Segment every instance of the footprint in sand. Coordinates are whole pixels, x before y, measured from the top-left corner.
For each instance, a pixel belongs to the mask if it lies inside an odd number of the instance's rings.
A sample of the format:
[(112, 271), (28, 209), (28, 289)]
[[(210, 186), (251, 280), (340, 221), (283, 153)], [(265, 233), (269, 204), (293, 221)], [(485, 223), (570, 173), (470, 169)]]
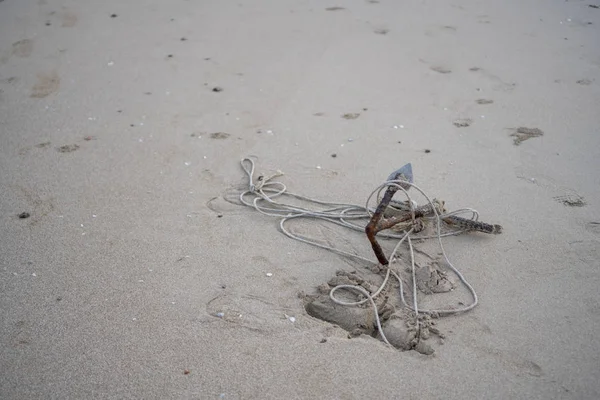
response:
[(25, 58), (29, 57), (32, 53), (33, 49), (33, 40), (29, 39), (23, 39), (12, 44), (12, 55), (14, 55), (21, 58)]
[(53, 71), (49, 73), (39, 73), (37, 77), (37, 81), (32, 88), (30, 98), (44, 98), (55, 92), (59, 90), (60, 84), (60, 78), (56, 72), (57, 71)]
[(64, 27), (68, 28), (73, 27), (77, 24), (78, 18), (77, 14), (67, 10), (62, 15), (62, 22), (61, 26)]

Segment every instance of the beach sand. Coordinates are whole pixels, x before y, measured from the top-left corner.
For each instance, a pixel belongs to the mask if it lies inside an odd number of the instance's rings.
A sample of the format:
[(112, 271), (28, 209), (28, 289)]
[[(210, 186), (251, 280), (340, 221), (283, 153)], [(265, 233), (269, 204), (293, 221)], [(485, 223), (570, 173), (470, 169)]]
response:
[[(600, 10), (598, 1), (338, 1), (114, 1), (5, 0), (0, 2), (0, 393), (2, 399), (369, 399), (589, 399), (600, 398), (600, 211)], [(277, 219), (227, 201), (249, 187), (240, 159), (255, 156), (257, 173), (285, 172), (279, 179), (292, 192), (324, 200), (363, 205), (371, 191), (405, 163), (412, 163), (416, 184), (431, 196), (445, 200), (448, 209), (476, 208), (482, 220), (503, 225), (502, 235), (472, 233), (443, 239), (448, 257), (476, 289), (480, 303), (470, 312), (436, 320), (446, 339), (432, 338), (433, 355), (397, 350), (370, 336), (350, 338), (345, 330), (306, 314), (303, 299), (341, 270), (365, 270), (366, 265), (285, 237)], [(297, 228), (375, 261), (365, 235), (312, 220)], [(471, 300), (459, 290), (430, 296), (449, 308)]]

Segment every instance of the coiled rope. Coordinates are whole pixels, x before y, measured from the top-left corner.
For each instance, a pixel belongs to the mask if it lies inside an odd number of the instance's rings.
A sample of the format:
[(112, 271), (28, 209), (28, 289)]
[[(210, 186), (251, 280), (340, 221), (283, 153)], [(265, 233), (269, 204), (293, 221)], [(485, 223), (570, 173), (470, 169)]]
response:
[[(413, 215), (413, 226), (402, 234), (383, 232), (378, 233), (378, 238), (399, 239), (389, 258), (391, 264), (397, 259), (396, 255), (400, 245), (406, 241), (410, 252), (413, 296), (412, 305), (408, 304), (405, 298), (402, 280), (398, 274), (387, 265), (385, 279), (376, 292), (371, 294), (361, 286), (349, 285), (339, 285), (332, 288), (329, 295), (334, 303), (345, 306), (357, 306), (369, 301), (373, 308), (378, 330), (384, 342), (390, 345), (383, 331), (375, 299), (385, 287), (391, 274), (399, 281), (400, 298), (403, 305), (415, 313), (417, 330), (419, 333), (419, 313), (427, 314), (450, 315), (469, 311), (477, 305), (478, 299), (476, 292), (461, 273), (450, 261), (443, 246), (442, 237), (459, 234), (465, 231), (452, 231), (442, 234), (441, 229), (441, 219), (448, 216), (469, 212), (475, 221), (478, 217), (477, 211), (472, 209), (461, 209), (450, 213), (440, 214), (431, 199), (414, 183), (403, 181), (386, 181), (373, 190), (367, 199), (365, 206), (340, 203), (327, 202), (288, 192), (286, 185), (273, 179), (283, 175), (280, 171), (267, 178), (260, 176), (254, 181), (255, 163), (251, 158), (243, 158), (240, 163), (248, 178), (248, 189), (240, 194), (239, 199), (245, 205), (253, 208), (260, 213), (269, 216), (280, 217), (280, 227), (283, 233), (293, 239), (371, 264), (382, 266), (370, 259), (312, 241), (304, 237), (293, 234), (286, 229), (286, 222), (296, 218), (308, 218), (321, 219), (357, 231), (364, 232), (365, 227), (349, 221), (371, 218), (375, 210), (368, 206), (374, 196), (379, 198), (382, 191), (390, 186), (394, 186), (404, 193)], [(419, 309), (417, 301), (417, 289), (414, 252), (411, 239), (424, 239), (437, 238), (443, 256), (448, 266), (456, 275), (472, 296), (472, 303), (461, 308), (451, 309)], [(431, 207), (435, 215), (429, 218), (436, 221), (436, 234), (432, 236), (413, 236), (415, 223), (413, 205), (416, 204), (405, 189), (399, 183), (413, 188), (423, 195)], [(320, 211), (299, 207), (275, 200), (284, 196), (289, 196), (309, 203), (331, 207)], [(334, 297), (335, 292), (341, 289), (351, 290), (364, 295), (364, 299), (354, 302), (347, 302)], [(253, 196), (252, 200), (246, 199)]]

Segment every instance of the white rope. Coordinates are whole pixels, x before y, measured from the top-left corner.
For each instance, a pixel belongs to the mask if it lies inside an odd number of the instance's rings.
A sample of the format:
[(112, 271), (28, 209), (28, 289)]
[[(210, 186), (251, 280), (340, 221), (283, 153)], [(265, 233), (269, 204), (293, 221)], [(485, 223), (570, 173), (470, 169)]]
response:
[[(390, 344), (383, 332), (375, 299), (385, 287), (391, 273), (398, 281), (402, 304), (415, 312), (417, 324), (417, 333), (419, 329), (418, 313), (445, 315), (457, 314), (471, 310), (478, 304), (478, 298), (475, 291), (465, 278), (450, 261), (443, 246), (442, 237), (460, 234), (465, 230), (452, 231), (442, 234), (441, 229), (441, 220), (446, 217), (470, 212), (472, 220), (478, 220), (478, 211), (467, 208), (440, 215), (432, 200), (415, 184), (405, 181), (387, 181), (378, 186), (369, 196), (364, 207), (350, 204), (327, 202), (287, 192), (286, 184), (271, 180), (284, 174), (279, 171), (266, 179), (260, 175), (258, 182), (254, 182), (255, 164), (251, 158), (243, 158), (240, 163), (248, 178), (248, 189), (240, 194), (239, 199), (245, 205), (253, 208), (262, 214), (281, 218), (280, 227), (283, 233), (293, 239), (349, 257), (379, 266), (379, 263), (367, 258), (312, 241), (306, 238), (293, 234), (286, 229), (285, 223), (296, 218), (310, 218), (321, 219), (357, 231), (364, 232), (365, 227), (349, 222), (349, 220), (370, 219), (375, 211), (369, 204), (374, 195), (378, 199), (382, 191), (390, 186), (395, 187), (406, 196), (412, 215), (413, 226), (402, 234), (395, 234), (388, 232), (380, 232), (376, 236), (389, 239), (399, 239), (389, 258), (390, 264), (397, 259), (396, 255), (402, 243), (406, 240), (410, 251), (413, 299), (411, 305), (406, 302), (402, 279), (388, 264), (384, 280), (375, 293), (371, 294), (361, 286), (349, 285), (339, 285), (331, 289), (329, 296), (334, 303), (346, 306), (355, 306), (370, 301), (375, 314), (377, 327), (385, 343)], [(412, 240), (437, 238), (444, 259), (449, 267), (459, 278), (462, 284), (467, 288), (473, 299), (469, 305), (456, 309), (419, 309), (417, 301), (417, 291), (415, 261)], [(414, 201), (400, 183), (413, 188), (423, 195), (431, 207), (435, 215), (426, 219), (436, 221), (436, 234), (432, 236), (413, 235), (415, 218)], [(331, 207), (320, 211), (308, 209), (273, 200), (284, 195), (311, 203)], [(365, 299), (354, 302), (346, 302), (334, 297), (334, 293), (340, 289), (353, 290), (363, 295)], [(251, 195), (255, 197), (251, 202), (245, 198)]]

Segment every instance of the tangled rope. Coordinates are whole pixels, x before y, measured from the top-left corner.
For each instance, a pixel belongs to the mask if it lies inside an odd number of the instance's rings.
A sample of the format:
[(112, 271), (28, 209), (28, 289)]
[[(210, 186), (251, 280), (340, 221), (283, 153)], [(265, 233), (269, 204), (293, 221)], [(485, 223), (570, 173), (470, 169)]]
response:
[[(448, 216), (469, 212), (475, 221), (478, 217), (478, 212), (472, 209), (463, 209), (441, 215), (431, 199), (415, 184), (404, 181), (386, 181), (373, 190), (364, 206), (323, 201), (288, 192), (286, 185), (273, 179), (283, 175), (280, 171), (267, 178), (260, 176), (254, 181), (255, 163), (251, 158), (241, 159), (241, 165), (248, 177), (248, 190), (242, 192), (239, 197), (241, 202), (262, 214), (281, 218), (280, 225), (282, 232), (290, 238), (377, 266), (382, 265), (367, 258), (312, 241), (306, 238), (293, 234), (286, 229), (286, 223), (297, 218), (306, 218), (321, 219), (357, 231), (364, 232), (365, 227), (350, 221), (370, 219), (375, 210), (368, 206), (373, 197), (379, 198), (382, 191), (390, 186), (394, 186), (404, 193), (413, 215), (412, 226), (402, 234), (383, 232), (377, 233), (380, 238), (399, 239), (389, 258), (391, 264), (396, 260), (399, 247), (406, 241), (410, 252), (413, 297), (411, 306), (405, 299), (402, 278), (387, 264), (386, 274), (383, 282), (375, 293), (370, 293), (361, 286), (349, 285), (339, 285), (332, 288), (329, 295), (333, 302), (345, 306), (355, 306), (369, 302), (373, 308), (378, 330), (384, 342), (390, 345), (383, 331), (375, 299), (387, 285), (390, 275), (394, 276), (399, 283), (400, 298), (403, 305), (415, 313), (417, 330), (419, 333), (419, 313), (427, 314), (448, 315), (466, 312), (474, 308), (478, 302), (477, 294), (473, 288), (449, 260), (442, 242), (444, 236), (460, 234), (462, 230), (441, 233), (441, 219)], [(417, 301), (417, 288), (414, 251), (411, 239), (437, 238), (443, 256), (448, 266), (456, 275), (472, 296), (472, 303), (457, 309), (419, 309)], [(431, 207), (435, 215), (429, 218), (436, 222), (436, 234), (432, 236), (413, 236), (415, 223), (413, 207), (415, 203), (401, 184), (413, 188), (423, 195)], [(310, 203), (331, 207), (320, 211), (300, 207), (274, 200), (284, 195)], [(335, 292), (341, 289), (351, 290), (361, 294), (365, 298), (355, 302), (347, 302), (334, 297)], [(255, 197), (250, 201), (246, 198), (250, 196)]]

